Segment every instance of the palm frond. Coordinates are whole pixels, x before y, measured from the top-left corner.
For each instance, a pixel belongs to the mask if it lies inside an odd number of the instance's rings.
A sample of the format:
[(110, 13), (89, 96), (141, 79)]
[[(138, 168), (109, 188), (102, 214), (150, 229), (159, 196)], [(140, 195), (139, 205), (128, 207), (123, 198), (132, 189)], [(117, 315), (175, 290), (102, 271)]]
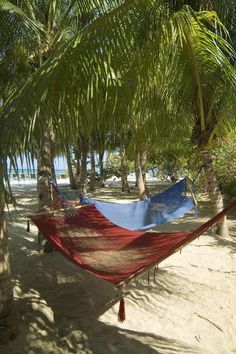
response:
[(17, 43), (32, 49), (34, 49), (38, 41), (38, 34), (45, 34), (45, 30), (42, 24), (36, 20), (28, 16), (20, 7), (16, 6), (11, 2), (6, 0), (0, 0), (0, 29), (1, 33), (0, 42), (0, 48), (4, 47), (5, 43), (10, 42)]
[[(51, 52), (49, 57), (37, 71), (31, 76), (20, 90), (12, 95), (2, 109), (0, 117), (0, 137), (3, 144), (9, 139), (9, 131), (13, 131), (11, 149), (15, 149), (19, 141), (24, 142), (23, 146), (29, 145), (32, 137), (40, 136), (48, 121), (52, 120), (54, 128), (62, 138), (76, 140), (79, 134), (89, 136), (95, 129), (104, 133), (123, 129), (132, 124), (136, 143), (143, 138), (154, 144), (174, 144), (185, 138), (190, 139), (191, 130), (199, 117), (199, 103), (196, 97), (199, 90), (204, 104), (204, 118), (208, 117), (207, 111), (213, 99), (213, 108), (220, 104), (216, 94), (213, 98), (213, 92), (225, 92), (226, 87), (235, 87), (235, 71), (232, 65), (235, 57), (234, 51), (227, 41), (227, 32), (215, 13), (203, 11), (196, 13), (189, 7), (185, 7), (172, 15), (169, 1), (131, 0), (123, 2), (114, 8), (104, 7), (102, 16), (94, 16), (85, 27), (65, 41), (58, 43)], [(5, 125), (12, 130), (6, 131)], [(96, 1), (91, 4), (97, 5)]]

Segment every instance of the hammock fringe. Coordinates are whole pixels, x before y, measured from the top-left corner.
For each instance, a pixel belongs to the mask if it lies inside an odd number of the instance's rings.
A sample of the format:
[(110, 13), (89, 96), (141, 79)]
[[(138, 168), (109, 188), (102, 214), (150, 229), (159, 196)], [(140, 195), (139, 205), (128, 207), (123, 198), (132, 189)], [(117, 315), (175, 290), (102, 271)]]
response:
[(124, 322), (126, 318), (125, 313), (125, 303), (123, 295), (120, 300), (119, 306), (118, 319), (119, 322)]
[(27, 223), (27, 232), (30, 232), (30, 220), (28, 218)]

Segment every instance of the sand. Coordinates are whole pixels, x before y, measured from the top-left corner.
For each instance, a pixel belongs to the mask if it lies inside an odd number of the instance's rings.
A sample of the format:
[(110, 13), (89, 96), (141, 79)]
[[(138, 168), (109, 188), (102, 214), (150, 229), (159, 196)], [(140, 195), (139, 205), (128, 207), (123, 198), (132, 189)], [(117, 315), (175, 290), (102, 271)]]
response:
[[(20, 325), (20, 335), (12, 342), (0, 347), (0, 353), (6, 354), (61, 353), (135, 354), (174, 353), (210, 353), (219, 354), (236, 353), (236, 235), (236, 223), (233, 213), (230, 217), (230, 227), (234, 240), (223, 240), (214, 236), (208, 232), (160, 264), (155, 281), (151, 272), (149, 284), (145, 274), (138, 283), (131, 283), (125, 290), (126, 320), (123, 324), (117, 321), (118, 303), (117, 292), (110, 284), (92, 277), (58, 253), (44, 254), (37, 251), (37, 228), (31, 225), (31, 232), (27, 234), (25, 217), (27, 213), (37, 210), (36, 186), (29, 184), (17, 184), (13, 187), (17, 197), (18, 205), (15, 209), (11, 206), (8, 213), (9, 229), (9, 242), (14, 290)], [(162, 226), (160, 230), (191, 230), (210, 217), (209, 202), (202, 196), (199, 204), (200, 214), (197, 220), (190, 214), (169, 225)], [(134, 196), (120, 193), (118, 186), (109, 186), (104, 190), (96, 192), (95, 196), (104, 195), (109, 199), (132, 200)], [(156, 183), (153, 188), (158, 191), (166, 187)]]

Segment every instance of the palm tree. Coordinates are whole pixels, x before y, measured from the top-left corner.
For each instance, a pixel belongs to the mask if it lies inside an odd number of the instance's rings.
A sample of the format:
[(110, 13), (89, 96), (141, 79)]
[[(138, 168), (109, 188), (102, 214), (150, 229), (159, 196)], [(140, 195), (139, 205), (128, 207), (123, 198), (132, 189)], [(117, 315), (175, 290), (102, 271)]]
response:
[[(192, 143), (197, 146), (202, 157), (209, 193), (214, 213), (219, 212), (223, 206), (223, 199), (215, 175), (211, 152), (216, 137), (223, 125), (230, 118), (229, 112), (232, 108), (230, 99), (234, 94), (236, 79), (236, 74), (233, 65), (235, 54), (228, 42), (221, 36), (222, 32), (227, 38), (227, 32), (214, 12), (199, 12), (197, 16), (188, 6), (172, 14), (169, 20), (169, 25), (176, 29), (175, 33), (166, 26), (165, 37), (167, 41), (163, 41), (163, 45), (160, 49), (160, 55), (157, 62), (152, 62), (146, 71), (150, 73), (142, 84), (142, 91), (146, 99), (146, 104), (142, 111), (147, 111), (146, 128), (153, 141), (158, 138), (169, 145), (181, 141), (181, 134), (183, 141), (191, 136)], [(228, 233), (227, 223), (221, 222), (218, 228), (218, 233), (227, 237)], [(163, 72), (164, 62), (168, 61), (168, 67)], [(154, 71), (156, 75), (155, 81), (152, 79)]]
[[(56, 31), (53, 41), (45, 42), (36, 60), (37, 68), (24, 84), (12, 94), (2, 109), (0, 117), (0, 153), (3, 158), (10, 152), (14, 154), (20, 147), (25, 148), (32, 138), (44, 137), (47, 142), (50, 136), (44, 136), (47, 127), (55, 129), (64, 138), (76, 140), (78, 129), (82, 127), (81, 136), (88, 136), (95, 128), (102, 132), (117, 131), (118, 127), (131, 118), (131, 111), (135, 112), (136, 124), (142, 126), (137, 135), (149, 132), (149, 142), (165, 142), (171, 138), (173, 143), (180, 140), (181, 135), (189, 136), (194, 127), (202, 151), (208, 152), (216, 132), (216, 128), (224, 121), (222, 96), (227, 87), (234, 87), (235, 75), (230, 60), (234, 55), (232, 48), (220, 34), (224, 29), (216, 15), (211, 12), (203, 12), (195, 13), (188, 7), (173, 13), (173, 2), (146, 0), (132, 0), (120, 2), (106, 0), (101, 11), (95, 11), (83, 27), (71, 33), (65, 25), (64, 32)], [(28, 16), (22, 10), (8, 2), (0, 0), (0, 25), (3, 17), (8, 28), (14, 23), (27, 35), (38, 40), (38, 33), (45, 30), (32, 15)], [(55, 1), (50, 1), (51, 12), (46, 21), (51, 34), (55, 29), (53, 17)], [(76, 3), (82, 15), (84, 4), (94, 4), (98, 2), (83, 1)], [(65, 15), (71, 14), (73, 2), (66, 8)], [(1, 228), (3, 240), (7, 239), (6, 232)], [(32, 9), (28, 1), (23, 3), (28, 5), (29, 14)], [(14, 17), (14, 21), (5, 21)], [(9, 273), (3, 273), (9, 279)], [(7, 251), (4, 247), (4, 257)], [(45, 163), (46, 169), (50, 166)], [(45, 150), (45, 155), (50, 153)]]
[(66, 156), (68, 171), (69, 178), (71, 190), (72, 189), (74, 190), (77, 189), (77, 184), (75, 175), (73, 170), (72, 161), (72, 155), (71, 148), (69, 143), (66, 143), (65, 146), (66, 152)]
[(219, 0), (175, 0), (173, 3), (173, 10), (176, 11), (180, 10), (184, 5), (188, 5), (195, 11), (203, 11), (201, 10), (215, 11), (228, 30), (233, 41), (236, 45), (236, 31), (235, 33), (236, 27), (235, 23), (236, 13), (236, 8), (234, 0), (227, 0), (223, 1)]
[(14, 339), (18, 332), (17, 317), (15, 309), (13, 295), (11, 279), (10, 273), (9, 254), (8, 250), (6, 216), (5, 218), (4, 210), (5, 204), (4, 195), (3, 174), (4, 168), (2, 158), (0, 161), (0, 220), (0, 287), (0, 314), (1, 324), (0, 339), (0, 343), (5, 343), (10, 339)]
[(126, 189), (129, 194), (130, 192), (130, 188), (127, 177), (128, 177), (127, 159), (126, 150), (125, 144), (121, 144), (120, 149), (120, 157), (121, 161), (120, 161), (121, 179), (121, 186), (122, 192), (126, 191)]
[[(99, 11), (95, 11), (98, 3), (89, 1), (77, 4), (76, 17), (71, 8), (78, 2), (74, 1), (69, 2), (45, 1), (39, 9), (37, 2), (21, 1), (13, 2), (0, 0), (0, 27), (2, 28), (0, 42), (0, 48), (1, 70), (5, 64), (9, 71), (3, 70), (0, 83), (6, 93), (14, 91), (15, 98), (20, 91), (19, 84), (13, 78), (16, 73), (15, 68), (20, 63), (14, 50), (16, 42), (20, 54), (24, 54), (26, 68), (21, 78), (24, 86), (26, 82), (32, 82), (33, 77), (43, 73), (39, 70), (47, 61), (47, 57), (55, 55), (57, 62), (59, 53), (64, 44), (63, 38), (67, 38), (71, 32), (77, 34), (72, 38), (76, 41), (82, 27), (88, 25), (92, 20), (106, 11), (110, 10), (109, 2), (104, 1), (100, 6)], [(8, 120), (6, 116), (1, 116), (0, 124), (1, 128), (0, 151), (0, 312), (1, 326), (0, 343), (4, 343), (15, 337), (18, 332), (18, 324), (14, 307), (12, 286), (9, 262), (7, 226), (4, 211), (4, 188), (3, 184), (4, 168), (3, 162), (9, 155), (13, 157), (31, 147), (31, 142), (37, 142), (40, 149), (40, 164), (43, 178), (45, 173), (50, 172), (51, 166), (51, 136), (52, 118), (41, 96), (40, 112), (34, 105), (34, 110), (28, 115), (26, 111), (20, 119)], [(41, 199), (49, 203), (48, 195), (43, 182), (40, 191)], [(27, 95), (27, 101), (38, 96), (31, 88)], [(28, 72), (29, 66), (33, 72), (32, 78), (23, 81)], [(60, 117), (57, 106), (57, 117), (53, 116), (56, 128)], [(75, 29), (68, 25), (68, 16), (74, 21)], [(69, 129), (61, 124), (62, 131), (74, 131), (73, 127)], [(40, 80), (41, 89), (45, 92), (45, 82)], [(68, 115), (67, 109), (63, 114)], [(59, 5), (60, 11), (56, 11), (58, 7)], [(40, 19), (46, 22), (40, 23)], [(11, 44), (9, 49), (7, 43)], [(61, 48), (57, 51), (57, 46)], [(9, 56), (9, 52), (14, 55)], [(20, 104), (21, 98), (17, 103)]]
[[(110, 10), (113, 3), (105, 0), (99, 2), (87, 1), (82, 3), (75, 0), (71, 1), (44, 0), (40, 4), (36, 1), (12, 1), (0, 0), (0, 23), (4, 28), (4, 34), (1, 38), (1, 43), (3, 47), (3, 62), (10, 67), (23, 58), (25, 66), (29, 73), (37, 73), (41, 66), (46, 62), (49, 57), (53, 58), (56, 51), (80, 33), (82, 29), (90, 24), (96, 17), (100, 16), (106, 11)], [(52, 175), (51, 162), (53, 156), (52, 147), (53, 143), (52, 124), (52, 120), (51, 115), (46, 105), (41, 104), (40, 118), (44, 123), (44, 127), (40, 132), (40, 139), (37, 140), (38, 146), (39, 175), (38, 184), (39, 209), (52, 207), (50, 186), (48, 176)], [(19, 51), (19, 57), (15, 58), (14, 47), (16, 43)], [(28, 76), (26, 71), (23, 82), (27, 81)], [(118, 4), (120, 1), (115, 1), (113, 6)], [(10, 43), (10, 53), (9, 55), (8, 43)], [(50, 139), (52, 143), (48, 143)]]
[[(97, 19), (79, 35), (58, 47), (53, 54), (30, 79), (20, 93), (12, 97), (12, 105), (17, 106), (17, 100), (21, 97), (17, 115), (22, 114), (22, 104), (25, 108), (27, 98), (33, 84), (37, 95), (32, 101), (31, 111), (40, 106), (42, 98), (55, 125), (60, 118), (60, 127), (65, 133), (73, 134), (66, 119), (70, 115), (71, 126), (75, 127), (82, 126), (88, 136), (94, 127), (101, 130), (113, 129), (123, 123), (125, 118), (129, 122), (131, 108), (136, 111), (144, 131), (144, 123), (151, 122), (151, 134), (159, 135), (159, 142), (165, 138), (168, 124), (179, 128), (177, 135), (189, 136), (191, 130), (194, 143), (198, 145), (205, 162), (205, 170), (211, 187), (209, 193), (215, 211), (222, 207), (222, 198), (217, 186), (213, 171), (213, 166), (210, 167), (209, 149), (214, 139), (217, 128), (224, 120), (222, 108), (227, 102), (222, 99), (224, 90), (235, 82), (234, 68), (229, 60), (233, 61), (234, 54), (232, 48), (223, 37), (226, 32), (220, 21), (214, 12), (204, 11), (196, 13), (186, 6), (177, 12), (164, 1), (146, 1), (125, 1), (115, 9)], [(58, 96), (54, 95), (53, 86), (58, 86)], [(59, 118), (58, 103), (64, 116)], [(109, 30), (111, 20), (113, 31)], [(72, 83), (67, 78), (73, 77)], [(67, 101), (64, 97), (71, 97)]]
[(89, 188), (90, 186), (90, 191), (94, 191), (96, 187), (96, 168), (95, 155), (94, 144), (93, 139), (90, 139), (90, 163), (91, 167), (90, 176), (90, 183)]

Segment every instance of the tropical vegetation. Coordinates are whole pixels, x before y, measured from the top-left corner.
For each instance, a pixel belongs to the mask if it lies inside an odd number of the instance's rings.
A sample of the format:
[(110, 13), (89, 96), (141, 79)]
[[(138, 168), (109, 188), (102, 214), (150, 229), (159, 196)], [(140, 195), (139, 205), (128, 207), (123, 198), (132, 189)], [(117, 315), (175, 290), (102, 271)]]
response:
[[(192, 155), (197, 150), (203, 164), (210, 198), (214, 213), (223, 208), (223, 201), (212, 160), (212, 149), (216, 148), (217, 144), (234, 125), (235, 89), (236, 84), (235, 61), (235, 7), (233, 0), (223, 1), (109, 0), (78, 1), (74, 0), (9, 1), (0, 0), (0, 80), (2, 108), (0, 114), (0, 280), (0, 315), (3, 325), (0, 341), (6, 341), (15, 336), (17, 329), (13, 301), (7, 245), (7, 230), (4, 212), (4, 165), (8, 157), (15, 166), (17, 155), (36, 156), (38, 163), (38, 181), (39, 209), (52, 207), (50, 188), (48, 177), (52, 175), (53, 158), (58, 151), (67, 154), (68, 166), (72, 166), (70, 156), (73, 150), (76, 161), (76, 173), (80, 180), (73, 179), (73, 168), (70, 169), (71, 183), (75, 189), (79, 185), (82, 190), (86, 191), (86, 157), (91, 154), (91, 190), (95, 185), (94, 162), (94, 150), (99, 154), (100, 182), (104, 184), (105, 175), (103, 159), (106, 150), (118, 148), (120, 153), (123, 188), (127, 188), (127, 157), (134, 162), (140, 199), (149, 195), (145, 183), (145, 166), (148, 156), (173, 152), (175, 156), (182, 146), (187, 146)], [(218, 231), (227, 237), (228, 231), (226, 222), (221, 222)]]

